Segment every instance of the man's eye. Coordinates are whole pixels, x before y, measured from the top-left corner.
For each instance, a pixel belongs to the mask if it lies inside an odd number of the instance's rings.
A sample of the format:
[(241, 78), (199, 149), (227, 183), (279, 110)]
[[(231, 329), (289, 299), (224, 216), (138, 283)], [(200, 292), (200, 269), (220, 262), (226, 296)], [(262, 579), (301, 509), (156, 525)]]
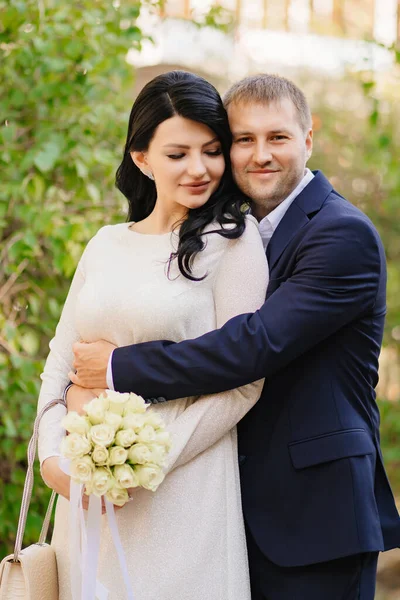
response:
[(287, 139), (287, 136), (283, 135), (276, 135), (271, 138), (274, 140), (281, 141)]
[(183, 158), (185, 155), (182, 153), (178, 154), (175, 154), (167, 155), (169, 159), (170, 158), (174, 160), (177, 160)]
[(247, 143), (252, 141), (250, 137), (241, 137), (236, 140), (237, 143)]

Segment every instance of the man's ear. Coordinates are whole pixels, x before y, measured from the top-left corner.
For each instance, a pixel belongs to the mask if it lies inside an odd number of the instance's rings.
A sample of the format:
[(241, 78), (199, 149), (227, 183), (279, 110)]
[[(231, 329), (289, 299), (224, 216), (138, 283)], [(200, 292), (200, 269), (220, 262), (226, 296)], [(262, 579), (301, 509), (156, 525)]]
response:
[(307, 133), (306, 140), (305, 140), (307, 152), (307, 160), (309, 160), (312, 154), (313, 144), (313, 131), (311, 128)]

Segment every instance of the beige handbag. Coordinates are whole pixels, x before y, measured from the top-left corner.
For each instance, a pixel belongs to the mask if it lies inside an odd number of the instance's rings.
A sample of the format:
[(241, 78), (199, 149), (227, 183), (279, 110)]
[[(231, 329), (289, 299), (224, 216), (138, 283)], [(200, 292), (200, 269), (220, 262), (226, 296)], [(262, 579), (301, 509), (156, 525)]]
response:
[(52, 547), (45, 543), (51, 518), (56, 493), (53, 490), (38, 542), (22, 550), (22, 544), (28, 511), (31, 499), (34, 478), (33, 467), (35, 459), (38, 436), (39, 424), (42, 417), (48, 410), (57, 404), (65, 404), (65, 400), (55, 400), (48, 403), (36, 417), (33, 434), (28, 446), (28, 466), (23, 493), (14, 553), (4, 558), (0, 565), (0, 600), (58, 600), (58, 579), (55, 553)]

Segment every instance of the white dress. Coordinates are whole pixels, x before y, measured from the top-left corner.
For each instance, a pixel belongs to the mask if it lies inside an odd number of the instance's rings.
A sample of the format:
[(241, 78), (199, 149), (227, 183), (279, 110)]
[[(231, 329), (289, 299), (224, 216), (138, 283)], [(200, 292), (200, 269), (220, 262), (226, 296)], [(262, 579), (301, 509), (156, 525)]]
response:
[[(133, 500), (116, 513), (121, 538), (130, 573), (135, 600), (250, 600), (247, 554), (241, 506), (237, 453), (236, 424), (259, 398), (263, 382), (259, 381), (232, 391), (196, 398), (187, 398), (156, 405), (151, 408), (162, 416), (173, 436), (173, 445), (164, 482), (155, 493), (141, 489), (135, 490)], [(257, 223), (252, 217), (248, 217), (245, 232), (239, 239), (229, 240), (217, 234), (208, 234), (205, 248), (196, 258), (193, 271), (197, 275), (208, 275), (203, 281), (192, 282), (179, 274), (176, 261), (172, 262), (168, 279), (166, 263), (177, 242), (177, 234), (153, 235), (140, 234), (131, 230), (126, 223), (103, 227), (88, 244), (76, 271), (43, 373), (39, 407), (63, 393), (73, 361), (72, 344), (79, 339), (89, 342), (104, 338), (118, 346), (158, 339), (178, 341), (198, 336), (218, 327), (237, 314), (255, 311), (264, 301), (269, 273)], [(70, 600), (68, 541), (69, 536), (68, 501), (59, 497), (52, 543), (57, 555), (60, 586), (60, 600)], [(126, 594), (106, 519), (103, 523), (98, 578), (110, 591), (109, 600), (125, 600)], [(60, 423), (65, 408), (58, 406), (48, 412), (41, 424), (39, 446), (40, 461), (59, 454), (60, 441), (65, 433)]]

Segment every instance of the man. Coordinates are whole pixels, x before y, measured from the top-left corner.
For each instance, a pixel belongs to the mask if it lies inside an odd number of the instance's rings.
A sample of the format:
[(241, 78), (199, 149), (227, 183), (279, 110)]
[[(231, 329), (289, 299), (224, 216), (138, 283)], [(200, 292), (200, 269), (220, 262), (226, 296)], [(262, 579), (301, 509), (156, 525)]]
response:
[(211, 393), (233, 388), (267, 377), (261, 399), (239, 425), (239, 455), (244, 513), (247, 530), (253, 600), (373, 600), (378, 552), (400, 545), (400, 521), (383, 466), (379, 442), (379, 418), (374, 389), (377, 382), (378, 359), (384, 326), (386, 273), (384, 252), (377, 232), (366, 216), (335, 192), (321, 172), (312, 173), (305, 167), (312, 150), (311, 116), (304, 94), (292, 83), (278, 76), (262, 75), (241, 80), (228, 91), (225, 101), (233, 134), (232, 163), (237, 184), (252, 200), (252, 211), (259, 220), (271, 272), (265, 305), (256, 313), (237, 316), (220, 329), (196, 339), (179, 343), (153, 342), (115, 349), (109, 362), (112, 346), (103, 342), (75, 345), (77, 375), (72, 376), (73, 381), (86, 387), (104, 387), (107, 364), (116, 390), (169, 399)]

